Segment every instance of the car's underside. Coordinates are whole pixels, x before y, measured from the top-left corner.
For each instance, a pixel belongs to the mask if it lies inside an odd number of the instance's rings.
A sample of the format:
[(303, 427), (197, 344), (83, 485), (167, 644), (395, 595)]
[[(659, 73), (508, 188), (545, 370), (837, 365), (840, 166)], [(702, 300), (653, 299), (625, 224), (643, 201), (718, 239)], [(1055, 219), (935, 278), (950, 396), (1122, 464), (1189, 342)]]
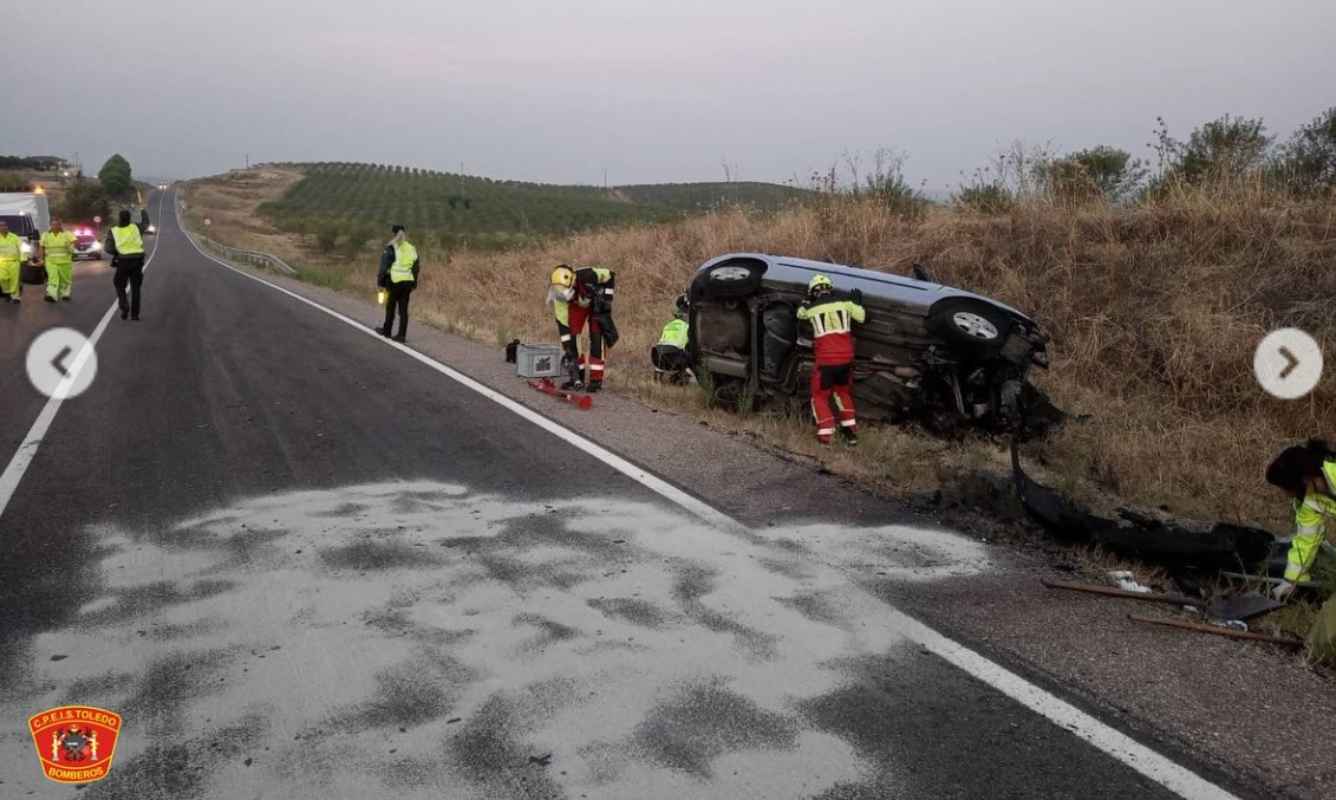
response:
[[(967, 426), (996, 431), (1033, 432), (1047, 428), (1062, 416), (1026, 379), (1032, 366), (1047, 366), (1046, 338), (1032, 321), (972, 297), (946, 297), (925, 310), (874, 294), (863, 294), (868, 320), (856, 328), (855, 393), (859, 418), (899, 422), (916, 419), (939, 433), (950, 433)], [(725, 403), (805, 402), (814, 361), (810, 328), (796, 319), (795, 311), (804, 298), (800, 287), (766, 280), (741, 297), (709, 297), (710, 291), (693, 291), (691, 321), (693, 355), (698, 372)]]

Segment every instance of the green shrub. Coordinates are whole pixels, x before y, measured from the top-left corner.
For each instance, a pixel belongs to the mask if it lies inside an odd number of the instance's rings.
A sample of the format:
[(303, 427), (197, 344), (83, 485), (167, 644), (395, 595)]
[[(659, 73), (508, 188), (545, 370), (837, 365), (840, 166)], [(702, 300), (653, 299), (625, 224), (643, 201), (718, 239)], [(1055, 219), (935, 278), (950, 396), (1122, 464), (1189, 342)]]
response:
[(133, 186), (131, 166), (127, 160), (119, 154), (114, 154), (107, 160), (99, 171), (98, 178), (103, 188), (110, 197), (118, 198), (128, 194)]
[(321, 225), (316, 229), (315, 234), (316, 244), (318, 252), (325, 254), (331, 253), (336, 249), (340, 233), (340, 227), (335, 223), (329, 222)]
[(1012, 209), (1015, 203), (1015, 198), (1012, 192), (1003, 184), (995, 182), (966, 186), (962, 188), (955, 194), (953, 199), (956, 204), (967, 209), (986, 214), (1006, 213)]
[(1300, 194), (1336, 191), (1336, 106), (1327, 110), (1296, 131), (1288, 142), (1281, 147), (1275, 164), (1274, 174), (1294, 192)]

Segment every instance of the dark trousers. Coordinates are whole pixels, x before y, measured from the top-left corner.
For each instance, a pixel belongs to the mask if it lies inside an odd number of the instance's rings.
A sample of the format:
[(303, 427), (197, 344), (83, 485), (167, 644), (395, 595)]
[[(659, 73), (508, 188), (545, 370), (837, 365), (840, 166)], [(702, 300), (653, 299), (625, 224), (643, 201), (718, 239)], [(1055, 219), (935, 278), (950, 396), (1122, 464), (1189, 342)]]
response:
[[(138, 317), (140, 313), (140, 303), (141, 287), (143, 279), (144, 259), (142, 255), (116, 256), (116, 271), (114, 276), (113, 283), (117, 293), (119, 306), (123, 313), (128, 310), (131, 316)], [(126, 290), (127, 282), (130, 288), (130, 296), (127, 302)]]
[(405, 338), (408, 321), (408, 309), (410, 296), (414, 286), (412, 282), (403, 282), (397, 283), (391, 282), (387, 288), (386, 313), (382, 333), (389, 336), (395, 319), (397, 307), (399, 319), (397, 338)]

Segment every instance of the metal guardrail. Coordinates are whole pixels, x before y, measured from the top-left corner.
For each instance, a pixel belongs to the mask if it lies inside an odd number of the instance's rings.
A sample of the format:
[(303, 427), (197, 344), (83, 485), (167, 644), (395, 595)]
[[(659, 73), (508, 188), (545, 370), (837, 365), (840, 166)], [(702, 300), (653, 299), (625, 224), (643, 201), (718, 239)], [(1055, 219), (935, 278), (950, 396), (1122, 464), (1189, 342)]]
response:
[(298, 271), (279, 258), (270, 254), (228, 246), (198, 234), (192, 233), (191, 237), (201, 248), (209, 250), (229, 261), (272, 270), (294, 276), (298, 275)]
[(208, 250), (228, 261), (276, 271), (292, 276), (298, 276), (298, 271), (276, 256), (262, 252), (232, 247), (215, 241), (196, 232), (189, 231), (184, 224), (181, 214), (183, 204), (178, 202), (176, 210), (179, 228), (202, 249)]

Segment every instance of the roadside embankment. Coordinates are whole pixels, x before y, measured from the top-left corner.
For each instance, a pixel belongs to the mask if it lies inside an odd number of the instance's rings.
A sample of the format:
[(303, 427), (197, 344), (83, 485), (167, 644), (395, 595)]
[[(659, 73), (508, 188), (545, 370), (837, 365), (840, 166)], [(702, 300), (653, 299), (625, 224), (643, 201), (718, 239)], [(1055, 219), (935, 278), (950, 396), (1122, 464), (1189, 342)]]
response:
[[(838, 197), (768, 215), (731, 207), (676, 223), (592, 231), (509, 252), (438, 251), (424, 245), (424, 279), (413, 301), (417, 317), (497, 346), (513, 337), (541, 342), (555, 337), (543, 303), (545, 275), (558, 262), (603, 264), (619, 271), (617, 316), (623, 339), (613, 357), (610, 385), (654, 403), (688, 409), (717, 425), (756, 434), (778, 447), (822, 460), (830, 469), (898, 493), (925, 492), (969, 470), (1007, 471), (1003, 443), (973, 439), (952, 444), (903, 428), (872, 431), (858, 451), (818, 449), (804, 421), (759, 414), (742, 417), (709, 408), (699, 392), (653, 385), (646, 354), (695, 267), (709, 257), (736, 249), (768, 251), (907, 272), (911, 262), (925, 263), (937, 280), (996, 297), (1036, 316), (1052, 335), (1053, 368), (1036, 378), (1062, 408), (1091, 417), (1030, 448), (1040, 474), (1087, 501), (1165, 506), (1182, 515), (1263, 524), (1280, 531), (1287, 523), (1287, 505), (1260, 479), (1267, 459), (1285, 442), (1336, 431), (1336, 371), (1330, 370), (1312, 397), (1291, 403), (1272, 399), (1259, 389), (1251, 371), (1253, 349), (1266, 330), (1285, 325), (1300, 326), (1329, 347), (1336, 342), (1336, 328), (1325, 299), (1336, 295), (1336, 204), (1294, 201), (1266, 191), (1174, 192), (1152, 203), (1122, 208), (1100, 203), (1072, 206), (1033, 201), (992, 216), (943, 207), (909, 218), (871, 202)], [(228, 244), (273, 252), (300, 267), (306, 280), (356, 293), (372, 293), (378, 243), (371, 240), (355, 251), (320, 255), (313, 242), (275, 230), (255, 209), (301, 179), (291, 170), (263, 169), (194, 182), (188, 191), (188, 219), (197, 226), (209, 215), (209, 235)]]

